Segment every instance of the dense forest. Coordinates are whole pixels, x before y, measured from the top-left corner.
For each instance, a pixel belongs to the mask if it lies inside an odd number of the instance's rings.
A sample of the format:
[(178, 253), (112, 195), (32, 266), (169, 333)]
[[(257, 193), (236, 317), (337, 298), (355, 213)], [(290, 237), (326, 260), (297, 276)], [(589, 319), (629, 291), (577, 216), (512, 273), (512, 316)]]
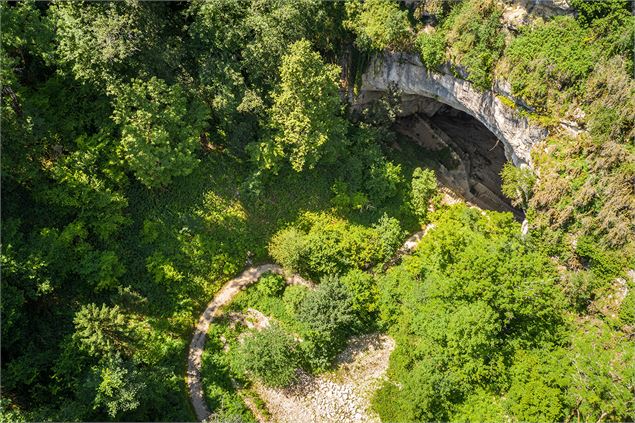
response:
[[(512, 25), (504, 11), (516, 0), (427, 0), (400, 2), (389, 0), (224, 0), (156, 2), (128, 1), (24, 1), (0, 3), (2, 211), (0, 421), (195, 421), (185, 381), (188, 345), (200, 313), (223, 285), (251, 265), (274, 262), (312, 282), (311, 286), (286, 286), (284, 276), (268, 274), (236, 297), (228, 309), (235, 313), (255, 308), (274, 322), (262, 331), (234, 326), (227, 318), (212, 326), (203, 358), (204, 397), (214, 419), (257, 420), (239, 392), (255, 383), (281, 388), (295, 383), (298, 369), (315, 376), (329, 370), (351, 337), (380, 332), (396, 341), (385, 377), (372, 396), (371, 407), (382, 421), (632, 421), (635, 416), (635, 89), (633, 54), (635, 23), (631, 0), (570, 0), (567, 13), (530, 17)], [(549, 133), (531, 152), (532, 166), (503, 166), (501, 190), (518, 213), (481, 210), (462, 201), (448, 201), (427, 156), (393, 130), (401, 112), (398, 89), (361, 108), (354, 101), (363, 89), (362, 76), (372, 59), (388, 52), (415, 55), (431, 73), (449, 73), (483, 92), (492, 91), (511, 110)], [(425, 227), (425, 234), (413, 253), (397, 257), (404, 239)], [(505, 80), (507, 93), (495, 90)]]

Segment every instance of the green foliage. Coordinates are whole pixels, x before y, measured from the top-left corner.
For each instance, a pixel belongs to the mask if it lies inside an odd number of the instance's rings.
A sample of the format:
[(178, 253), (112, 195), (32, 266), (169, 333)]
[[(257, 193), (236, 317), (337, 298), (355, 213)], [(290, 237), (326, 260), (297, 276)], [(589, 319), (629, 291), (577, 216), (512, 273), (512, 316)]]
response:
[(382, 253), (383, 257), (388, 258), (398, 249), (404, 237), (405, 233), (402, 229), (398, 220), (384, 213), (380, 219), (373, 225), (373, 229), (379, 234), (379, 240), (383, 250)]
[(399, 185), (403, 182), (403, 178), (400, 165), (396, 165), (388, 161), (378, 161), (370, 166), (370, 176), (365, 184), (366, 191), (371, 199), (379, 205), (387, 199), (395, 196)]
[(286, 311), (291, 315), (295, 315), (300, 305), (308, 294), (307, 288), (302, 286), (297, 285), (293, 285), (286, 288), (283, 295), (283, 301), (285, 305)]
[(306, 235), (301, 231), (293, 226), (279, 231), (273, 236), (269, 245), (269, 253), (273, 259), (279, 263), (286, 269), (292, 272), (296, 272), (303, 267), (303, 263), (307, 248), (307, 242)]
[(444, 34), (437, 30), (436, 32), (430, 33), (423, 32), (418, 35), (415, 42), (417, 48), (421, 59), (426, 68), (430, 70), (434, 70), (440, 66), (445, 62), (445, 52), (446, 46)]
[(95, 409), (104, 408), (109, 416), (113, 419), (121, 418), (122, 413), (134, 410), (140, 405), (139, 396), (145, 385), (141, 380), (139, 373), (133, 369), (128, 368), (119, 355), (109, 357), (103, 365), (93, 368), (93, 373), (94, 381), (90, 382), (96, 384), (96, 394), (93, 405)]
[(510, 370), (511, 384), (504, 402), (509, 414), (513, 416), (518, 421), (564, 421), (567, 416), (566, 384), (567, 386), (566, 367), (562, 365), (566, 360), (565, 351), (559, 349), (555, 351), (536, 350), (532, 351), (519, 351), (514, 359), (514, 363)]
[(355, 302), (353, 295), (346, 285), (335, 276), (324, 277), (317, 288), (308, 292), (296, 308), (296, 319), (306, 327), (302, 335), (303, 341), (300, 345), (302, 353), (302, 360), (305, 367), (314, 372), (326, 371), (332, 364), (334, 359), (344, 346), (348, 337), (359, 327), (360, 317), (357, 311), (353, 309)]
[(226, 326), (219, 324), (215, 324), (210, 327), (208, 335), (208, 340), (202, 358), (202, 376), (205, 398), (208, 405), (213, 412), (213, 417), (219, 417), (218, 421), (224, 421), (222, 417), (229, 416), (240, 421), (249, 422), (255, 422), (253, 416), (238, 393), (232, 389), (232, 377), (237, 377), (232, 373), (230, 359), (223, 351), (223, 344), (220, 340), (220, 336), (228, 337)]
[(627, 63), (621, 56), (615, 56), (609, 60), (598, 63), (589, 77), (586, 84), (584, 98), (584, 105), (586, 106), (589, 131), (597, 143), (608, 144), (615, 142), (626, 142), (635, 135), (635, 82), (627, 69)]
[[(536, 166), (541, 170), (540, 177), (535, 186), (530, 206), (534, 215), (533, 222), (547, 237), (552, 230), (565, 231), (577, 238), (584, 236), (592, 236), (605, 249), (620, 249), (627, 259), (632, 256), (632, 248), (627, 246), (634, 241), (632, 223), (635, 216), (635, 193), (628, 181), (635, 170), (630, 164), (633, 153), (620, 142), (611, 141), (604, 144), (596, 144), (591, 137), (585, 134), (581, 134), (574, 140), (568, 137), (550, 137), (547, 141), (549, 147), (548, 151), (535, 153)], [(572, 255), (572, 244), (562, 246)]]
[(117, 352), (121, 352), (129, 355), (132, 350), (131, 342), (133, 341), (134, 331), (134, 327), (122, 312), (118, 306), (109, 307), (104, 304), (100, 307), (94, 304), (88, 304), (80, 309), (76, 314), (74, 320), (75, 328), (74, 339), (78, 341), (81, 349), (94, 356), (99, 357)]
[(299, 359), (296, 340), (279, 326), (274, 324), (260, 331), (256, 331), (246, 337), (236, 352), (236, 359), (239, 366), (247, 372), (255, 376), (268, 386), (279, 387), (286, 386), (295, 380), (295, 371), (299, 364)]
[[(316, 371), (329, 368), (349, 332), (384, 326), (398, 339), (388, 382), (377, 396), (383, 416), (395, 420), (594, 420), (627, 420), (632, 414), (632, 355), (629, 344), (632, 321), (632, 288), (620, 306), (614, 281), (632, 260), (635, 207), (633, 199), (633, 20), (626, 1), (578, 2), (576, 17), (559, 17), (506, 33), (510, 46), (497, 67), (496, 78), (511, 76), (512, 93), (554, 122), (562, 116), (589, 130), (574, 139), (553, 133), (532, 160), (539, 173), (527, 211), (535, 230), (521, 242), (510, 216), (453, 212), (436, 216), (433, 242), (422, 245), (422, 252), (375, 280), (363, 271), (391, 257), (406, 229), (416, 228), (406, 179), (422, 158), (414, 146), (392, 149), (401, 93), (393, 88), (351, 126), (345, 121), (339, 94), (340, 62), (346, 76), (361, 74), (364, 61), (351, 43), (368, 50), (408, 51), (415, 46), (430, 69), (449, 58), (458, 74), (487, 89), (502, 48), (498, 8), (488, 2), (464, 1), (445, 19), (446, 6), (435, 0), (419, 4), (412, 17), (404, 4), (389, 1), (343, 2), (263, 0), (150, 3), (128, 0), (121, 2), (3, 2), (1, 47), (2, 229), (2, 420), (53, 421), (186, 421), (192, 419), (183, 382), (183, 360), (194, 319), (222, 282), (239, 273), (248, 259), (264, 263), (270, 239), (275, 260), (315, 278), (339, 272), (338, 305), (321, 298), (315, 309), (335, 309), (333, 322), (312, 311), (316, 330), (296, 317), (309, 294), (306, 287), (285, 287), (277, 277), (266, 277), (235, 304), (257, 308), (282, 325), (296, 356), (290, 366), (286, 352), (272, 358), (284, 380), (297, 365)], [(215, 417), (255, 420), (232, 385), (231, 377), (239, 378), (218, 340), (223, 333), (238, 350), (238, 330), (214, 324), (203, 360), (204, 393)], [(551, 281), (558, 280), (567, 302), (568, 335), (550, 312)], [(245, 159), (247, 145), (261, 146), (261, 164), (280, 170), (278, 175), (256, 169)], [(543, 260), (543, 250), (576, 270), (588, 265), (589, 270), (555, 274)], [(301, 173), (279, 166), (288, 159), (294, 169), (312, 169)], [(438, 20), (434, 33), (419, 26)], [(334, 324), (353, 316), (354, 325)]]
[[(386, 260), (391, 256), (399, 242), (400, 232), (396, 220), (388, 218), (382, 218), (376, 227), (370, 228), (355, 224), (327, 213), (314, 213), (306, 212), (301, 218), (296, 226), (282, 230), (272, 237), (269, 247), (269, 252), (274, 259), (284, 266), (318, 278), (324, 275), (342, 273), (354, 268), (363, 269)], [(388, 232), (382, 233), (383, 228)]]
[(413, 173), (411, 184), (411, 202), (412, 208), (415, 214), (419, 219), (420, 223), (425, 223), (427, 220), (428, 210), (437, 193), (437, 184), (436, 177), (433, 170), (427, 169), (416, 168)]
[(51, 9), (51, 16), (56, 28), (56, 53), (62, 68), (69, 71), (77, 79), (87, 83), (104, 85), (134, 77), (145, 70), (164, 73), (158, 77), (164, 77), (170, 74), (169, 63), (174, 59), (175, 51), (162, 40), (167, 20), (162, 17), (167, 12), (165, 5), (144, 3), (130, 0), (124, 2), (110, 3), (81, 2), (65, 3), (56, 3)]
[(609, 421), (616, 421), (627, 420), (633, 413), (632, 395), (634, 370), (632, 365), (633, 359), (632, 342), (628, 341), (623, 333), (612, 331), (604, 322), (590, 319), (581, 323), (579, 328), (572, 334), (570, 351), (571, 369), (570, 377), (571, 381), (567, 396), (572, 408), (571, 414), (577, 416), (586, 421), (597, 420), (602, 416)]
[[(389, 274), (396, 275), (405, 272), (411, 276), (398, 278), (384, 277), (379, 282), (382, 314), (395, 317), (384, 319), (392, 323), (398, 346), (391, 358), (390, 373), (393, 379), (381, 388), (373, 402), (382, 419), (397, 421), (451, 420), (456, 406), (479, 388), (496, 392), (504, 385), (507, 363), (516, 348), (536, 347), (553, 340), (562, 323), (562, 299), (551, 279), (555, 272), (547, 256), (534, 251), (519, 238), (518, 225), (507, 215), (492, 213), (483, 215), (462, 205), (436, 216), (435, 226), (421, 242), (415, 255)], [(385, 292), (401, 281), (404, 285), (395, 293)], [(386, 403), (392, 395), (395, 405)], [(402, 387), (398, 391), (393, 388), (396, 382)]]
[(272, 296), (279, 297), (283, 295), (286, 286), (286, 282), (284, 278), (280, 275), (273, 273), (267, 273), (260, 278), (257, 285), (259, 292), (266, 296)]
[(408, 45), (410, 28), (407, 11), (400, 9), (398, 2), (391, 0), (370, 0), (362, 1), (357, 0), (346, 3), (347, 20), (343, 24), (356, 34), (355, 44), (362, 50), (368, 51), (389, 49), (394, 50), (403, 49)]
[(562, 276), (561, 285), (565, 296), (571, 308), (579, 313), (584, 313), (595, 297), (596, 289), (604, 285), (602, 280), (589, 271), (572, 271)]
[(352, 308), (353, 302), (351, 294), (345, 284), (341, 283), (338, 278), (332, 277), (326, 277), (321, 282), (316, 289), (309, 292), (299, 306), (296, 313), (299, 320), (306, 323), (312, 331), (331, 334), (335, 336), (335, 340), (341, 343), (354, 325), (356, 321), (356, 315)]
[(619, 276), (625, 267), (624, 257), (614, 252), (608, 251), (597, 245), (592, 238), (585, 237), (578, 240), (575, 251), (582, 259), (586, 261), (595, 275), (605, 280), (613, 279)]
[(351, 308), (355, 313), (363, 324), (368, 325), (374, 323), (378, 308), (378, 289), (374, 278), (371, 274), (355, 269), (340, 278), (340, 283), (346, 287), (351, 296)]
[(514, 206), (526, 209), (528, 206), (533, 187), (536, 181), (536, 177), (531, 169), (527, 167), (517, 167), (508, 162), (504, 166), (501, 172), (502, 184), (501, 188), (504, 195), (508, 197)]
[(631, 75), (632, 73), (632, 59), (629, 54), (633, 51), (633, 37), (635, 33), (634, 25), (635, 19), (632, 14), (632, 3), (627, 0), (607, 0), (594, 2), (590, 2), (579, 0), (574, 0), (571, 4), (577, 11), (576, 19), (583, 27), (592, 29), (590, 36), (599, 44), (602, 52), (608, 57), (619, 54), (627, 57), (630, 62)]
[(312, 169), (320, 159), (336, 151), (343, 142), (346, 129), (346, 121), (340, 117), (340, 101), (338, 91), (339, 67), (325, 63), (319, 54), (312, 50), (310, 42), (302, 39), (291, 46), (289, 52), (283, 59), (280, 68), (281, 83), (273, 96), (274, 104), (270, 111), (271, 124), (274, 134), (272, 140), (261, 144), (256, 150), (256, 159), (264, 169), (276, 169), (281, 159), (288, 159), (294, 170), (300, 171), (306, 168)]
[(121, 125), (122, 138), (118, 152), (125, 164), (145, 186), (152, 188), (168, 185), (173, 177), (189, 174), (198, 163), (194, 153), (198, 147), (199, 137), (204, 127), (206, 114), (204, 107), (196, 101), (189, 103), (186, 95), (179, 85), (168, 86), (163, 80), (153, 77), (146, 81), (136, 79), (129, 85), (115, 88), (116, 100), (113, 118), (115, 122)]
[(502, 13), (495, 1), (485, 1), (472, 0), (458, 3), (443, 24), (445, 35), (445, 41), (449, 48), (448, 55), (451, 61), (460, 73), (465, 73), (466, 79), (482, 90), (490, 90), (492, 83), (492, 73), (494, 66), (501, 55), (505, 46), (505, 42), (500, 20)]
[[(400, 195), (404, 184), (403, 172), (400, 165), (388, 160), (382, 152), (380, 143), (388, 141), (383, 136), (387, 129), (377, 130), (369, 127), (365, 123), (357, 127), (352, 127), (350, 143), (346, 153), (341, 156), (341, 164), (337, 170), (338, 178), (331, 188), (335, 196), (331, 201), (335, 207), (343, 211), (364, 211), (377, 209), (390, 204)], [(389, 110), (390, 104), (385, 111), (382, 107), (375, 108), (373, 112), (377, 124), (389, 126), (391, 121), (394, 121), (393, 111)], [(370, 117), (366, 114), (365, 119)]]
[(569, 102), (571, 95), (580, 94), (585, 79), (591, 71), (597, 59), (597, 51), (588, 41), (588, 33), (574, 18), (567, 16), (553, 19), (526, 29), (521, 35), (513, 39), (504, 53), (506, 62), (505, 73), (512, 88), (512, 94), (521, 98), (532, 107), (539, 111), (552, 110), (560, 110), (559, 102)]

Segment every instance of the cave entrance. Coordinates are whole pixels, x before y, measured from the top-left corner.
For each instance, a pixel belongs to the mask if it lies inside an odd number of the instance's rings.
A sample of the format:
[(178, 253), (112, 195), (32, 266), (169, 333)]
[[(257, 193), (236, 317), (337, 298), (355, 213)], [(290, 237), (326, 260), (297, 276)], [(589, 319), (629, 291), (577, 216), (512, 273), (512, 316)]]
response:
[(404, 96), (402, 103), (402, 110), (393, 127), (399, 135), (396, 147), (400, 148), (400, 143), (415, 142), (423, 150), (417, 156), (422, 158), (422, 165), (434, 168), (440, 183), (461, 197), (483, 209), (511, 212), (521, 221), (524, 217), (524, 213), (511, 205), (510, 200), (504, 196), (501, 190), (502, 181), (500, 176), (503, 166), (507, 161), (503, 143), (479, 121), (470, 115), (432, 99), (418, 96)]

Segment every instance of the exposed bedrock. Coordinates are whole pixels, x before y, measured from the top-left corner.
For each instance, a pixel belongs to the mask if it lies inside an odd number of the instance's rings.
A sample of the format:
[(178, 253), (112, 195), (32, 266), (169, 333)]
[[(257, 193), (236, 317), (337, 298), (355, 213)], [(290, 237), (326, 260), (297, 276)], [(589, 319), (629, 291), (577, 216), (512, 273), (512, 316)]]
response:
[[(404, 94), (402, 109), (405, 114), (419, 112), (430, 116), (434, 114), (434, 109), (439, 107), (438, 102), (445, 104), (472, 116), (479, 121), (500, 140), (504, 148), (505, 156), (516, 165), (531, 165), (530, 151), (535, 144), (545, 138), (548, 133), (546, 129), (532, 124), (515, 109), (506, 105), (491, 91), (480, 92), (469, 82), (456, 77), (448, 73), (429, 72), (416, 56), (396, 53), (376, 57), (362, 77), (362, 90), (357, 100), (358, 106), (372, 101), (393, 85)], [(435, 102), (427, 101), (426, 98), (436, 100)]]
[(432, 116), (419, 112), (398, 118), (394, 126), (395, 131), (401, 135), (393, 147), (400, 149), (404, 148), (403, 143), (414, 143), (419, 147), (417, 159), (421, 160), (421, 164), (434, 169), (440, 183), (468, 201), (484, 209), (512, 212), (519, 220), (524, 217), (522, 211), (512, 207), (508, 199), (502, 194), (500, 173), (506, 160), (502, 143), (476, 119), (465, 113), (438, 103), (440, 107)]

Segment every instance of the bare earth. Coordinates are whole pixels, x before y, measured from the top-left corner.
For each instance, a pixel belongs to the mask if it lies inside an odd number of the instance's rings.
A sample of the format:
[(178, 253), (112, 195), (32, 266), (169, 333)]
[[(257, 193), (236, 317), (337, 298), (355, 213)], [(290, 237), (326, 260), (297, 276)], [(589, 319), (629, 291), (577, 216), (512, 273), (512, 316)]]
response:
[(370, 398), (381, 382), (389, 363), (389, 357), (395, 345), (394, 340), (384, 334), (374, 334), (353, 338), (347, 347), (339, 356), (336, 363), (337, 371), (315, 377), (299, 372), (299, 382), (288, 388), (282, 389), (272, 389), (257, 383), (255, 390), (264, 402), (271, 416), (271, 421), (283, 423), (311, 422), (315, 423), (338, 422), (380, 422), (379, 418), (370, 408)]

